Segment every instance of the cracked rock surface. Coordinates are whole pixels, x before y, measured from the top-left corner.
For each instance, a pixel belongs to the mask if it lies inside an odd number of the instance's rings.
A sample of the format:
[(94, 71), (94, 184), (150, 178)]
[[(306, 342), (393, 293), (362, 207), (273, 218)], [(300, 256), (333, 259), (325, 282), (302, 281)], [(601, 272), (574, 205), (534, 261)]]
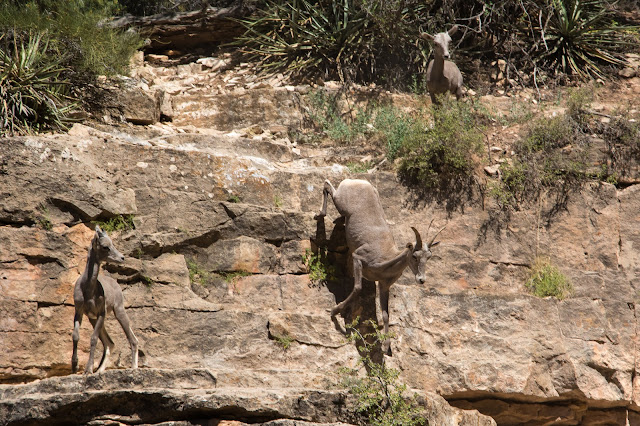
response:
[[(322, 224), (312, 218), (320, 206), (324, 179), (336, 184), (346, 177), (366, 178), (376, 186), (398, 247), (413, 240), (412, 225), (425, 234), (433, 218), (435, 230), (447, 224), (429, 267), (427, 284), (418, 286), (407, 270), (390, 293), (390, 326), (395, 335), (388, 363), (401, 371), (401, 380), (422, 394), (433, 424), (493, 424), (493, 420), (471, 409), (478, 409), (502, 424), (546, 424), (640, 424), (640, 392), (637, 303), (640, 286), (640, 185), (620, 189), (604, 183), (583, 188), (558, 209), (557, 200), (547, 198), (534, 210), (516, 211), (506, 223), (489, 203), (471, 202), (455, 212), (428, 200), (420, 202), (389, 172), (355, 175), (333, 161), (332, 154), (319, 148), (298, 148), (274, 132), (231, 131), (201, 117), (197, 129), (182, 127), (195, 112), (177, 117), (174, 126), (151, 125), (141, 131), (78, 124), (68, 133), (3, 139), (0, 154), (0, 385), (0, 424), (47, 424), (79, 421), (94, 424), (158, 424), (168, 420), (188, 424), (205, 419), (275, 425), (349, 422), (346, 396), (337, 387), (339, 367), (355, 365), (359, 354), (343, 333), (345, 320), (375, 318), (372, 283), (366, 283), (358, 303), (346, 317), (333, 322), (328, 312), (349, 293), (351, 280), (346, 272), (344, 228), (332, 204)], [(84, 267), (93, 221), (106, 221), (119, 215), (132, 215), (135, 228), (111, 233), (115, 245), (127, 258), (124, 264), (102, 267), (121, 283), (127, 309), (140, 344), (140, 370), (130, 371), (128, 344), (115, 319), (107, 318), (106, 326), (116, 345), (106, 374), (88, 377), (70, 375), (74, 283)], [(531, 264), (538, 253), (549, 256), (572, 281), (576, 293), (562, 301), (532, 297), (523, 286)], [(320, 245), (328, 247), (329, 258), (337, 267), (336, 277), (323, 286), (311, 282), (301, 256)], [(279, 115), (294, 109), (299, 92), (284, 89), (271, 99), (287, 98)], [(90, 326), (85, 320), (80, 334), (80, 365), (88, 358)], [(225, 94), (215, 98), (217, 109), (224, 110)], [(173, 105), (187, 110), (185, 98)], [(239, 128), (252, 115), (245, 110)], [(285, 349), (280, 339), (285, 337), (292, 343)], [(300, 117), (291, 111), (290, 124)]]

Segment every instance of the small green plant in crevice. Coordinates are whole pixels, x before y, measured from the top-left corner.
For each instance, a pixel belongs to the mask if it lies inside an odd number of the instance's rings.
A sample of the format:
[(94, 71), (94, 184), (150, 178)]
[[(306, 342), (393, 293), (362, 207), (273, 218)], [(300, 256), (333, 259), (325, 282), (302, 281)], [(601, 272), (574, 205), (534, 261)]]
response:
[(549, 258), (543, 257), (537, 257), (534, 262), (531, 268), (531, 272), (529, 277), (525, 283), (525, 287), (531, 291), (535, 296), (542, 297), (546, 297), (551, 296), (561, 300), (572, 295), (574, 292), (573, 286), (569, 279), (552, 263)]
[(239, 270), (237, 271), (233, 271), (229, 272), (223, 271), (218, 271), (217, 274), (219, 274), (225, 281), (225, 282), (233, 284), (238, 280), (243, 277), (245, 277), (253, 275), (251, 272), (243, 270)]
[(347, 162), (346, 166), (350, 173), (358, 174), (367, 172), (371, 166), (371, 162), (362, 163), (364, 162)]
[(275, 207), (280, 209), (283, 205), (283, 201), (281, 196), (277, 194), (275, 194), (274, 197), (274, 205)]
[(154, 280), (153, 279), (146, 275), (142, 275), (141, 278), (142, 282), (146, 285), (144, 286), (150, 287), (154, 284)]
[(276, 343), (280, 345), (285, 351), (289, 349), (291, 345), (295, 340), (294, 338), (287, 334), (280, 335), (272, 334), (270, 332), (270, 335)]
[(53, 229), (53, 225), (51, 221), (48, 217), (44, 216), (40, 216), (36, 218), (36, 222), (39, 227), (45, 230), (49, 231)]
[(134, 219), (134, 215), (130, 214), (128, 215), (117, 215), (111, 218), (106, 221), (94, 221), (95, 224), (99, 225), (102, 230), (108, 233), (116, 231), (124, 231), (131, 230), (135, 229)]
[(302, 260), (307, 269), (311, 283), (315, 285), (321, 285), (335, 278), (336, 274), (336, 267), (330, 263), (327, 257), (327, 248), (318, 248), (317, 254), (307, 248), (304, 255), (302, 255)]
[(189, 274), (190, 281), (192, 284), (196, 283), (204, 286), (208, 282), (210, 277), (210, 273), (204, 269), (193, 259), (187, 259), (186, 261)]
[(374, 332), (362, 334), (358, 328), (359, 317), (347, 326), (349, 333), (349, 340), (357, 344), (360, 356), (356, 368), (341, 367), (342, 385), (356, 398), (358, 413), (366, 418), (366, 424), (377, 426), (388, 426), (397, 425), (410, 426), (427, 424), (424, 413), (413, 396), (408, 395), (408, 387), (399, 380), (400, 371), (387, 367), (384, 357), (378, 362), (373, 361), (374, 353), (385, 340), (393, 337), (382, 332), (373, 320), (369, 320), (364, 324)]
[(239, 196), (234, 194), (230, 195), (229, 196), (227, 199), (228, 202), (235, 203), (239, 203), (241, 200)]
[(37, 209), (40, 213), (37, 217), (36, 215), (34, 222), (41, 228), (45, 230), (49, 231), (53, 229), (53, 224), (49, 217), (49, 211), (47, 206), (43, 203), (38, 205)]

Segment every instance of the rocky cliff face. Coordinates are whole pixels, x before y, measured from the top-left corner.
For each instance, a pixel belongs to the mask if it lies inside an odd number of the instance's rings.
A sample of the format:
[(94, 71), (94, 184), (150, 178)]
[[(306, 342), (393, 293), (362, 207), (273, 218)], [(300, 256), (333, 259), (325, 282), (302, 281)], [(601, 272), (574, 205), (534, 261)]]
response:
[[(503, 217), (487, 201), (473, 200), (454, 212), (429, 199), (419, 201), (389, 172), (355, 175), (333, 160), (347, 160), (334, 150), (295, 146), (282, 134), (282, 125), (294, 126), (302, 120), (303, 88), (263, 86), (248, 94), (253, 80), (240, 87), (216, 88), (212, 70), (195, 66), (187, 86), (201, 88), (190, 93), (179, 88), (178, 72), (143, 67), (137, 71), (171, 100), (174, 124), (143, 126), (75, 125), (70, 133), (12, 138), (0, 141), (0, 338), (1, 424), (44, 424), (55, 421), (150, 423), (220, 419), (278, 424), (349, 421), (346, 394), (336, 386), (339, 367), (355, 365), (359, 352), (344, 336), (344, 318), (332, 323), (329, 310), (349, 293), (351, 280), (345, 272), (343, 227), (332, 205), (324, 222), (312, 220), (321, 202), (323, 179), (337, 183), (348, 176), (368, 179), (376, 186), (399, 246), (413, 240), (412, 225), (425, 233), (431, 220), (444, 229), (424, 287), (417, 285), (407, 271), (391, 291), (392, 356), (387, 361), (400, 370), (403, 382), (423, 393), (431, 424), (494, 424), (489, 417), (449, 406), (437, 393), (459, 408), (480, 410), (502, 424), (640, 424), (638, 362), (637, 271), (640, 266), (639, 185), (619, 190), (609, 184), (594, 184), (570, 195), (564, 202), (549, 198), (534, 208)], [(106, 326), (116, 345), (110, 371), (95, 377), (70, 376), (74, 282), (83, 270), (94, 221), (106, 221), (120, 215), (132, 215), (135, 228), (111, 233), (115, 246), (128, 257), (124, 264), (104, 268), (120, 282), (140, 348), (140, 371), (129, 371), (129, 346), (115, 319), (109, 318)], [(523, 286), (534, 257), (547, 254), (572, 280), (576, 293), (565, 301), (535, 298)], [(327, 285), (312, 284), (302, 261), (305, 250), (326, 246), (339, 271)], [(366, 283), (363, 296), (346, 319), (375, 318), (372, 283)], [(88, 359), (90, 325), (85, 319), (80, 340), (80, 366)], [(189, 276), (211, 274), (204, 285)], [(246, 129), (253, 116), (261, 126)]]

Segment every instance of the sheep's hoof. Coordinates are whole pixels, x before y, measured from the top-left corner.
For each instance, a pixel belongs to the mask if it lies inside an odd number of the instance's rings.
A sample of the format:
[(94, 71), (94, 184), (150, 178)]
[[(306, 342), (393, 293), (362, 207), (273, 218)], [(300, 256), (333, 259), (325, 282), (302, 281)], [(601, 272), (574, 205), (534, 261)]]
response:
[(320, 212), (320, 213), (315, 214), (314, 216), (314, 220), (319, 220), (323, 219), (326, 215), (327, 214), (324, 214)]

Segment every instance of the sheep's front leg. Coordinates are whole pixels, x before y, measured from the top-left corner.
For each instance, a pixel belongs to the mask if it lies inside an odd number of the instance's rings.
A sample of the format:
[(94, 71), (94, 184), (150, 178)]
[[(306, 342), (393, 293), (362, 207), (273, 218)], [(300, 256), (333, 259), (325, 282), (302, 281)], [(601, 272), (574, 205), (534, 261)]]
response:
[(336, 316), (338, 313), (342, 313), (344, 309), (360, 292), (362, 288), (362, 261), (360, 257), (354, 252), (352, 256), (353, 262), (354, 287), (352, 291), (346, 299), (334, 307), (331, 312), (332, 317)]
[(95, 322), (93, 333), (92, 332), (90, 343), (90, 352), (88, 361), (85, 369), (84, 374), (89, 374), (93, 373), (94, 358), (96, 345), (101, 333), (101, 331), (104, 325), (105, 315), (103, 314), (99, 316)]
[(336, 191), (332, 184), (327, 180), (325, 180), (323, 191), (323, 201), (322, 206), (320, 212), (315, 215), (314, 218), (316, 220), (324, 218), (326, 216), (327, 202), (328, 195), (331, 195), (332, 199)]
[(74, 328), (72, 336), (73, 341), (72, 366), (72, 372), (76, 373), (78, 369), (78, 357), (77, 350), (80, 334), (80, 329), (82, 321), (83, 315), (82, 310), (76, 307), (74, 318)]

